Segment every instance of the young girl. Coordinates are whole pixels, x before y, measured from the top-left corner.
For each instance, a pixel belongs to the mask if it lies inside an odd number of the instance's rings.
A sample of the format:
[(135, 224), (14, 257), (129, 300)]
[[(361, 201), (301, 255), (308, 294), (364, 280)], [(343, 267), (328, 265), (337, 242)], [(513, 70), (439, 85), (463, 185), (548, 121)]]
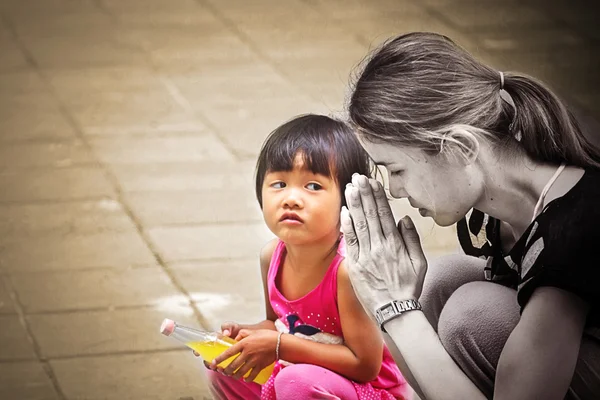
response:
[[(379, 316), (379, 321), (399, 350), (404, 375), (425, 399), (600, 399), (600, 269), (597, 262), (600, 239), (600, 151), (591, 145), (562, 101), (539, 81), (521, 74), (500, 72), (483, 64), (444, 36), (425, 32), (403, 35), (388, 41), (371, 55), (356, 82), (349, 104), (349, 113), (363, 145), (376, 164), (385, 165), (389, 173), (389, 187), (392, 197), (407, 198), (412, 206), (444, 227), (458, 222), (458, 233), (466, 255), (455, 255), (427, 265), (414, 225), (406, 218), (398, 231), (379, 183), (357, 175), (347, 193), (349, 212), (342, 211), (342, 228), (349, 245), (347, 263), (353, 287), (367, 310)], [(381, 314), (387, 302), (407, 304), (408, 309)]]
[[(224, 324), (222, 332), (240, 341), (217, 358), (209, 367), (222, 373), (208, 371), (212, 393), (216, 398), (227, 399), (366, 399), (406, 399), (410, 390), (384, 343), (380, 332), (356, 298), (350, 283), (344, 261), (344, 243), (340, 231), (340, 210), (345, 201), (342, 193), (354, 173), (369, 174), (369, 159), (350, 129), (344, 124), (325, 116), (305, 115), (291, 120), (272, 132), (263, 145), (256, 168), (256, 194), (268, 227), (278, 237), (262, 249), (260, 259), (266, 302), (266, 320), (251, 326)], [(252, 381), (259, 371), (276, 361), (272, 377), (262, 387)], [(236, 353), (242, 353), (224, 370), (215, 366)], [(239, 380), (250, 370), (246, 382)]]

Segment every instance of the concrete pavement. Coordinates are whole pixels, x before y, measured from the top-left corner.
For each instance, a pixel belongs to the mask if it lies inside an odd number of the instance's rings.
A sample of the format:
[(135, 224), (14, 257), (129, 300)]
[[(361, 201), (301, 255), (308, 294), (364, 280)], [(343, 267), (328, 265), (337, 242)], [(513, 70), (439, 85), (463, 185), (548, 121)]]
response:
[[(212, 329), (228, 318), (249, 323), (261, 318), (263, 310), (257, 255), (262, 244), (272, 236), (263, 223), (253, 192), (252, 172), (259, 146), (270, 130), (294, 115), (307, 112), (341, 113), (349, 73), (371, 46), (393, 34), (414, 30), (431, 30), (446, 34), (500, 70), (518, 70), (541, 77), (587, 115), (600, 117), (598, 6), (579, 1), (555, 3), (539, 0), (518, 1), (298, 0), (281, 2), (265, 0), (0, 0), (0, 398), (9, 400), (122, 399), (198, 400), (207, 397), (201, 363), (187, 350), (157, 333), (163, 317)], [(435, 228), (400, 201), (393, 204), (398, 218), (407, 213), (415, 217), (430, 257), (457, 249), (453, 228)]]

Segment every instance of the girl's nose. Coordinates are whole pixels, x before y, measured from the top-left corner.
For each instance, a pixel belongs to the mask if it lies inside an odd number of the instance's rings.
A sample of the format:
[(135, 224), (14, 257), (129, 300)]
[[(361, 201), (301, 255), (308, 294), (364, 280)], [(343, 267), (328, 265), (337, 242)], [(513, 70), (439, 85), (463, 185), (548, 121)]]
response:
[(298, 190), (293, 188), (289, 188), (286, 192), (283, 203), (283, 206), (289, 208), (299, 208), (303, 206), (302, 197)]

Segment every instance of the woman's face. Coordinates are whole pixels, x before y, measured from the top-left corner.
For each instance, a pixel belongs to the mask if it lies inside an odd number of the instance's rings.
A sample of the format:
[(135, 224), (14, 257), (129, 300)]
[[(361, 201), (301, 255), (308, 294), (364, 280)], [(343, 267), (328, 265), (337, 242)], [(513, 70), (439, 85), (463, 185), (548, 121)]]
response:
[(429, 155), (419, 149), (380, 143), (373, 143), (362, 140), (363, 146), (377, 165), (385, 166), (388, 171), (390, 194), (396, 198), (407, 198), (411, 206), (419, 210), (421, 215), (432, 217), (437, 224), (443, 226), (452, 225), (465, 216), (468, 211), (475, 205), (483, 193), (484, 186), (480, 175), (474, 165), (458, 157), (454, 159), (441, 155)]

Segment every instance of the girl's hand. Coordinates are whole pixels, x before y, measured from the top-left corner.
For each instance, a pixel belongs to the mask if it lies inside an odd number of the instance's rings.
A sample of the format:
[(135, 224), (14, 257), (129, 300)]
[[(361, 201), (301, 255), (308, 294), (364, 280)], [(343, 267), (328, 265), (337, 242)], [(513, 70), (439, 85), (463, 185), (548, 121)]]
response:
[[(242, 378), (248, 371), (252, 370), (246, 381), (250, 382), (254, 380), (260, 371), (274, 362), (276, 358), (276, 346), (279, 333), (276, 331), (268, 329), (251, 330), (241, 329), (235, 339), (240, 341), (229, 348), (210, 363), (210, 368), (237, 379)], [(221, 362), (239, 353), (241, 353), (225, 368), (217, 367)]]
[(378, 181), (356, 174), (346, 189), (345, 194), (349, 210), (344, 208), (341, 214), (341, 224), (347, 246), (348, 273), (353, 287), (363, 306), (373, 315), (377, 308), (392, 300), (418, 299), (421, 293), (427, 265), (418, 234), (410, 218), (406, 217), (396, 226), (392, 212), (383, 187)]
[(224, 322), (221, 326), (221, 333), (226, 336), (228, 336), (232, 338), (236, 338), (238, 335), (241, 328), (239, 324), (231, 321), (226, 321), (228, 322)]

